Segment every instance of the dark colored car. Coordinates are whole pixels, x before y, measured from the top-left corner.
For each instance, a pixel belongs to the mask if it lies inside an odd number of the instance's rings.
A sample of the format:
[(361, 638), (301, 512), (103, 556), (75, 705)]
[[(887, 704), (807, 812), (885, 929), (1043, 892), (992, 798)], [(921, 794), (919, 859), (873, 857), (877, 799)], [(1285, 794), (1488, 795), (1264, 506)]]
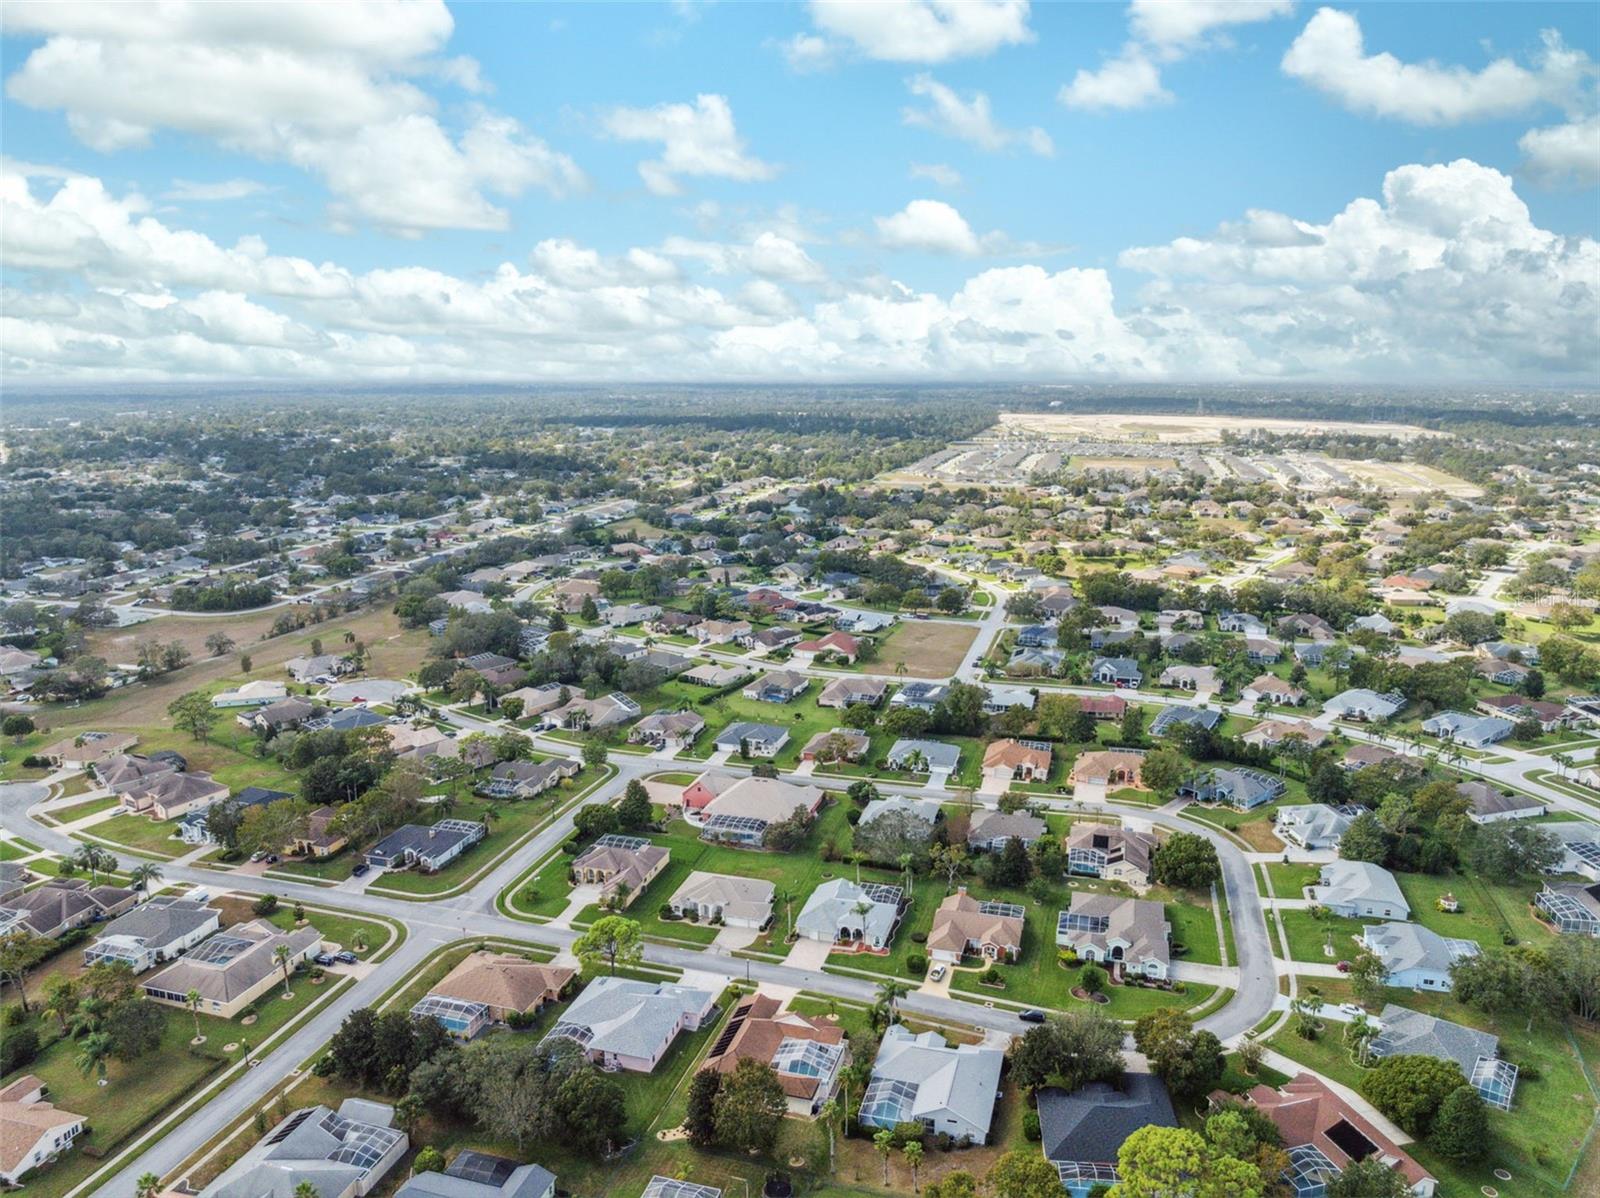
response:
[(1031, 1023), (1044, 1023), (1047, 1017), (1043, 1011), (1036, 1009), (1028, 1009), (1020, 1012), (1017, 1017), (1020, 1021)]
[(369, 870), (370, 866), (365, 862), (361, 862), (354, 866), (351, 872), (352, 877), (360, 877), (365, 875)]
[(340, 952), (334, 955), (334, 959), (340, 963), (348, 965), (357, 964), (359, 959), (352, 953), (348, 952)]
[(334, 957), (326, 953), (318, 953), (312, 958), (315, 964), (321, 966), (327, 966), (334, 963)]

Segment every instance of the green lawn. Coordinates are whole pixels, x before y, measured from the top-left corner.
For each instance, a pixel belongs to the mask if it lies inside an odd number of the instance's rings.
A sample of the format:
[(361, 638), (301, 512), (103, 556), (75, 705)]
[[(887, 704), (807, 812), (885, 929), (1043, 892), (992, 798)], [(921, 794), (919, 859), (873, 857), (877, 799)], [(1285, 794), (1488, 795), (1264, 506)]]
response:
[(176, 822), (156, 821), (145, 815), (121, 814), (102, 821), (82, 832), (81, 836), (105, 841), (139, 855), (169, 858), (180, 856), (189, 847), (176, 838)]
[[(1290, 864), (1279, 862), (1265, 863), (1265, 868), (1271, 881), (1274, 895), (1279, 898), (1302, 899), (1304, 887), (1319, 883), (1321, 872), (1320, 865)], [(1258, 894), (1267, 895), (1265, 884), (1261, 882), (1258, 874)]]
[[(1491, 1030), (1501, 1037), (1501, 1054), (1524, 1069), (1511, 1112), (1488, 1111), (1493, 1144), (1482, 1166), (1460, 1166), (1440, 1158), (1424, 1144), (1407, 1145), (1407, 1149), (1443, 1182), (1442, 1193), (1475, 1194), (1481, 1186), (1492, 1185), (1507, 1193), (1505, 1183), (1494, 1181), (1491, 1170), (1501, 1166), (1513, 1173), (1516, 1194), (1543, 1197), (1577, 1192), (1567, 1188), (1568, 1176), (1596, 1116), (1597, 1101), (1589, 1079), (1600, 1064), (1600, 1029), (1577, 1024), (1569, 1030), (1556, 1021), (1534, 1020), (1530, 1031), (1527, 1018), (1520, 1014), (1499, 1023), (1445, 996), (1390, 990), (1390, 996), (1400, 1004), (1460, 1023)], [(1330, 1023), (1330, 1031), (1316, 1042), (1305, 1041), (1286, 1028), (1272, 1039), (1271, 1047), (1337, 1081), (1359, 1088), (1362, 1072), (1340, 1042), (1339, 1025)], [(1324, 990), (1330, 1001), (1345, 1001), (1343, 980)]]
[(1166, 903), (1164, 909), (1172, 928), (1172, 941), (1186, 946), (1187, 952), (1178, 959), (1188, 962), (1221, 965), (1221, 956), (1215, 917), (1208, 900), (1203, 907), (1186, 900)]
[[(1343, 960), (1351, 960), (1360, 949), (1350, 939), (1371, 922), (1328, 915), (1318, 919), (1308, 910), (1287, 910), (1280, 913), (1289, 942), (1290, 955), (1293, 960), (1325, 964)], [(1330, 935), (1334, 952), (1331, 957), (1323, 951)]]
[(122, 799), (116, 795), (108, 795), (55, 809), (49, 812), (49, 816), (60, 823), (65, 824), (117, 807)]
[[(1529, 903), (1539, 884), (1533, 882), (1517, 885), (1496, 885), (1465, 875), (1438, 876), (1399, 872), (1395, 877), (1412, 908), (1411, 919), (1445, 936), (1473, 940), (1485, 948), (1500, 948), (1507, 933), (1523, 942), (1546, 943), (1553, 933), (1529, 913)], [(1444, 893), (1452, 893), (1461, 908), (1458, 912), (1450, 913), (1437, 910), (1436, 899)]]

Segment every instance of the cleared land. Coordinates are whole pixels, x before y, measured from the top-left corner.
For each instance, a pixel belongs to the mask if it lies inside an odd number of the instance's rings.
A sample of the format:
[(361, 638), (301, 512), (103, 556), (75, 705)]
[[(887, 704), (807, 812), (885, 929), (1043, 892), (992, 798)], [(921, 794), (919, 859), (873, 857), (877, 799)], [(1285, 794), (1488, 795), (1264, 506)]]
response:
[(1407, 439), (1440, 435), (1416, 426), (1373, 422), (1301, 420), (1253, 417), (1115, 414), (1000, 413), (998, 419), (1003, 434), (1023, 433), (1059, 438), (1079, 438), (1179, 444), (1204, 444), (1221, 442), (1224, 432), (1258, 431), (1277, 434), (1338, 433), (1397, 437)]
[(906, 675), (922, 678), (948, 678), (953, 674), (977, 636), (976, 629), (948, 623), (904, 620), (879, 644), (875, 661), (871, 668), (876, 672), (886, 672), (902, 662), (906, 665)]

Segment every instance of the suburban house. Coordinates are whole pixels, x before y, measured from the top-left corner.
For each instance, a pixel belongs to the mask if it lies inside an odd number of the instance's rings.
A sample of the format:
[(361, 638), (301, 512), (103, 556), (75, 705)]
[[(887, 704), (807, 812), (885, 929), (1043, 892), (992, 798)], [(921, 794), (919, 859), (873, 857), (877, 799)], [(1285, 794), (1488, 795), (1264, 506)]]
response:
[(1348, 689), (1323, 703), (1323, 714), (1358, 722), (1379, 722), (1391, 718), (1404, 708), (1407, 701), (1398, 691), (1381, 694), (1368, 689)]
[(530, 718), (539, 715), (563, 705), (562, 694), (567, 688), (556, 682), (550, 682), (535, 686), (527, 686), (508, 692), (500, 697), (498, 701), (502, 709), (508, 701), (514, 700), (522, 704), (520, 718)]
[(665, 982), (654, 982), (604, 975), (590, 982), (563, 1013), (547, 1038), (568, 1038), (579, 1044), (588, 1058), (603, 1068), (650, 1073), (682, 1031), (694, 1032), (717, 1014), (715, 991)]
[(1251, 705), (1262, 702), (1276, 706), (1301, 706), (1308, 700), (1309, 694), (1305, 690), (1274, 675), (1265, 673), (1252, 680), (1241, 692), (1241, 698)]
[(355, 670), (354, 662), (345, 657), (331, 653), (292, 658), (284, 663), (284, 667), (298, 683), (334, 682), (339, 677)]
[(1143, 673), (1135, 659), (1120, 657), (1101, 657), (1095, 659), (1091, 667), (1089, 676), (1092, 681), (1099, 684), (1113, 686), (1120, 689), (1138, 689), (1143, 682)]
[(1358, 942), (1382, 961), (1386, 972), (1385, 985), (1448, 992), (1454, 987), (1448, 970), (1458, 960), (1479, 955), (1480, 948), (1474, 941), (1444, 937), (1421, 925), (1410, 923), (1391, 922), (1367, 926), (1357, 936)]
[(87, 768), (107, 758), (125, 753), (137, 745), (138, 738), (136, 734), (90, 731), (54, 743), (40, 751), (40, 755), (57, 767), (70, 768)]
[(96, 762), (90, 768), (100, 785), (118, 794), (149, 784), (161, 776), (179, 771), (179, 763), (167, 757), (117, 754)]
[(775, 889), (773, 882), (764, 880), (695, 870), (691, 873), (667, 901), (674, 915), (707, 923), (718, 921), (724, 926), (760, 930), (772, 920)]
[(1202, 728), (1208, 731), (1215, 729), (1222, 721), (1222, 713), (1209, 708), (1180, 705), (1170, 705), (1162, 708), (1150, 724), (1150, 734), (1155, 737), (1163, 737), (1180, 725)]
[(892, 745), (885, 758), (885, 765), (887, 769), (919, 773), (928, 772), (930, 785), (939, 786), (959, 767), (960, 747), (934, 740), (901, 738)]
[(288, 729), (297, 728), (308, 719), (312, 718), (318, 709), (310, 700), (298, 697), (288, 697), (266, 704), (235, 718), (239, 725), (254, 732), (275, 733)]
[(982, 768), (983, 777), (988, 782), (1043, 782), (1048, 778), (1052, 761), (1052, 747), (1048, 742), (1019, 740), (1004, 738), (990, 743), (985, 750)]
[(727, 842), (744, 847), (762, 847), (767, 826), (785, 821), (801, 810), (814, 817), (824, 798), (824, 792), (816, 787), (786, 783), (776, 779), (751, 776), (737, 780), (703, 807), (693, 811), (686, 808), (686, 819), (702, 827), (702, 839)]
[(707, 619), (695, 625), (689, 630), (689, 634), (701, 645), (710, 645), (730, 643), (752, 634), (752, 626), (748, 621), (742, 620), (729, 621), (714, 619)]
[(857, 884), (845, 878), (834, 878), (824, 882), (813, 891), (795, 921), (797, 935), (816, 941), (885, 952), (902, 917), (903, 893), (899, 887), (875, 883)]
[(602, 599), (600, 585), (595, 580), (574, 578), (564, 580), (555, 584), (550, 593), (550, 602), (564, 613), (571, 614), (580, 612), (588, 600), (598, 605)]
[(1210, 693), (1220, 689), (1221, 683), (1215, 667), (1180, 664), (1165, 667), (1157, 680), (1160, 686), (1198, 693)]
[(1600, 937), (1600, 884), (1590, 883), (1545, 883), (1533, 902), (1546, 915), (1557, 932)]
[(1120, 1179), (1116, 1166), (1122, 1143), (1135, 1131), (1144, 1126), (1177, 1127), (1177, 1119), (1165, 1084), (1152, 1073), (1124, 1072), (1116, 1083), (1094, 1082), (1071, 1092), (1055, 1087), (1045, 1087), (1036, 1095), (1044, 1157), (1057, 1169), (1063, 1188), (1073, 1198), (1086, 1198), (1095, 1187), (1115, 1185)]
[(654, 619), (662, 614), (662, 607), (654, 604), (618, 604), (607, 609), (601, 618), (608, 627), (625, 627), (644, 623)]
[(829, 681), (817, 699), (817, 706), (840, 709), (856, 704), (875, 706), (883, 700), (889, 685), (881, 679), (858, 677), (841, 677)]
[(991, 715), (1002, 715), (1013, 707), (1020, 707), (1029, 711), (1033, 710), (1037, 703), (1037, 690), (1025, 687), (994, 684), (988, 684), (984, 686), (985, 698), (982, 706), (985, 713)]
[(484, 838), (487, 832), (483, 823), (458, 819), (443, 819), (432, 825), (407, 824), (393, 831), (365, 852), (365, 861), (373, 867), (402, 869), (415, 865), (424, 873), (437, 872)]
[(431, 1171), (415, 1172), (395, 1193), (394, 1198), (556, 1198), (556, 1176), (538, 1164), (528, 1164), (464, 1148), (442, 1172)]
[(30, 875), (27, 867), (15, 861), (0, 861), (0, 904), (25, 891)]
[(549, 1003), (557, 1001), (578, 972), (574, 968), (538, 963), (513, 953), (478, 950), (467, 956), (410, 1009), (413, 1017), (437, 1019), (453, 1036), (470, 1040), (489, 1026), (530, 1015)]
[[(1245, 1096), (1247, 1103), (1272, 1121), (1279, 1131), (1300, 1194), (1315, 1193), (1353, 1161), (1376, 1159), (1403, 1174), (1415, 1198), (1431, 1198), (1438, 1182), (1323, 1080), (1308, 1072), (1301, 1072), (1277, 1090), (1263, 1084), (1255, 1087)], [(1237, 1101), (1219, 1090), (1211, 1095), (1213, 1103)]]
[(583, 767), (577, 759), (556, 757), (538, 761), (517, 760), (501, 762), (494, 766), (487, 780), (477, 787), (478, 793), (494, 798), (532, 798), (577, 775)]
[(1335, 915), (1351, 918), (1409, 919), (1410, 906), (1392, 874), (1381, 866), (1363, 861), (1336, 860), (1322, 865), (1319, 883), (1306, 889), (1312, 902), (1326, 908)]
[(40, 1166), (56, 1160), (70, 1148), (87, 1123), (86, 1117), (58, 1107), (46, 1100), (44, 1083), (36, 1076), (25, 1073), (0, 1089), (0, 1183), (10, 1186), (20, 1185), (25, 1175)]
[(125, 813), (149, 815), (156, 822), (176, 818), (229, 796), (230, 789), (204, 772), (184, 773), (168, 772), (122, 792), (121, 808)]
[(1310, 750), (1320, 747), (1328, 741), (1330, 733), (1304, 720), (1264, 719), (1246, 732), (1239, 738), (1244, 743), (1276, 750), (1297, 740)]
[(1457, 1062), (1463, 1075), (1487, 1103), (1501, 1110), (1509, 1110), (1516, 1085), (1519, 1071), (1517, 1065), (1499, 1058), (1499, 1038), (1493, 1034), (1391, 1003), (1385, 1006), (1378, 1019), (1381, 1032), (1368, 1044), (1368, 1054), (1375, 1059), (1404, 1055), (1420, 1055)]
[(1098, 721), (1120, 720), (1127, 710), (1128, 701), (1120, 696), (1112, 695), (1084, 696), (1079, 699), (1079, 711), (1091, 716)]
[(702, 664), (687, 671), (681, 675), (683, 681), (699, 686), (720, 689), (743, 680), (752, 672), (748, 669), (711, 664)]
[(1099, 750), (1081, 753), (1074, 761), (1071, 776), (1074, 786), (1085, 785), (1097, 786), (1142, 788), (1141, 773), (1145, 754), (1138, 750)]
[(324, 1198), (360, 1198), (378, 1187), (410, 1149), (407, 1134), (394, 1126), (393, 1106), (356, 1098), (347, 1098), (336, 1111), (321, 1105), (295, 1111), (257, 1142), (243, 1156), (200, 1192), (199, 1198), (254, 1198), (294, 1194), (301, 1185), (308, 1185)]
[(1274, 801), (1286, 793), (1287, 785), (1283, 779), (1263, 771), (1242, 767), (1204, 770), (1178, 786), (1177, 795), (1205, 803), (1217, 803), (1245, 810), (1251, 810)]
[(620, 891), (622, 907), (627, 907), (666, 866), (670, 858), (670, 849), (653, 844), (647, 838), (606, 833), (572, 862), (572, 877), (577, 885), (599, 885), (601, 896), (615, 902)]
[(787, 670), (768, 673), (744, 688), (741, 695), (748, 700), (779, 704), (790, 702), (805, 692), (811, 681), (805, 674)]
[(1510, 820), (1535, 818), (1546, 814), (1548, 807), (1543, 801), (1521, 793), (1502, 789), (1483, 781), (1475, 779), (1456, 784), (1456, 791), (1471, 804), (1467, 818), (1479, 825)]
[(840, 1075), (851, 1059), (849, 1044), (843, 1028), (821, 1016), (809, 1016), (785, 1010), (781, 1000), (758, 992), (741, 998), (731, 1013), (729, 1021), (705, 1060), (705, 1067), (731, 1074), (741, 1060), (750, 1058), (772, 1066), (785, 1093), (788, 1113), (801, 1117), (814, 1117), (837, 1090)]
[(1160, 842), (1153, 833), (1131, 829), (1125, 826), (1078, 821), (1071, 826), (1066, 842), (1069, 873), (1123, 882), (1140, 890), (1148, 888), (1153, 855)]
[(858, 762), (870, 750), (871, 738), (865, 732), (842, 727), (818, 732), (802, 747), (800, 758), (801, 762), (814, 762), (821, 764), (840, 762)]
[(1348, 809), (1337, 808), (1322, 804), (1306, 804), (1280, 808), (1275, 814), (1274, 830), (1280, 839), (1308, 850), (1330, 849), (1337, 850), (1343, 834), (1355, 817)]
[(990, 808), (975, 809), (970, 818), (967, 840), (968, 847), (976, 851), (1001, 852), (1011, 839), (1020, 839), (1025, 847), (1030, 847), (1048, 831), (1044, 819), (1025, 811), (1006, 813)]
[(1512, 721), (1498, 716), (1476, 715), (1455, 711), (1444, 711), (1423, 721), (1421, 726), (1423, 731), (1444, 741), (1477, 749), (1484, 748), (1510, 736), (1516, 725)]
[(264, 706), (287, 697), (286, 684), (280, 681), (256, 680), (244, 684), (234, 690), (220, 692), (211, 699), (213, 708), (254, 707)]
[(936, 1030), (915, 1034), (898, 1022), (885, 1030), (860, 1109), (859, 1122), (865, 1126), (891, 1129), (901, 1123), (920, 1123), (929, 1133), (946, 1133), (958, 1142), (986, 1143), (1005, 1054), (1001, 1048), (967, 1044), (951, 1047)]
[(288, 950), (287, 965), (291, 970), (320, 951), (322, 936), (313, 926), (284, 931), (261, 919), (233, 925), (214, 935), (141, 985), (148, 999), (187, 1009), (189, 991), (196, 990), (201, 996), (200, 1011), (229, 1019), (283, 980), (282, 969), (275, 952), (280, 945)]
[(571, 698), (567, 704), (544, 712), (539, 716), (538, 726), (543, 729), (561, 729), (583, 731), (596, 731), (622, 724), (640, 715), (641, 709), (637, 702), (622, 692), (615, 692), (592, 699), (581, 697)]
[(730, 724), (717, 734), (713, 744), (716, 750), (747, 757), (773, 758), (786, 746), (790, 738), (788, 729), (778, 725), (742, 721)]
[(106, 924), (84, 955), (85, 965), (92, 965), (100, 961), (118, 961), (127, 963), (136, 975), (179, 956), (219, 929), (220, 911), (201, 902), (171, 895), (156, 895)]
[(912, 681), (905, 684), (890, 700), (890, 707), (915, 709), (931, 713), (948, 695), (950, 690), (948, 684), (920, 681)]
[(13, 896), (0, 905), (0, 936), (19, 929), (43, 938), (56, 938), (71, 930), (122, 914), (133, 907), (139, 894), (131, 889), (103, 884), (92, 887), (86, 878), (60, 879), (53, 878), (34, 889)]
[(819, 638), (801, 641), (794, 644), (791, 651), (793, 659), (801, 665), (810, 665), (818, 658), (839, 658), (850, 664), (854, 663), (860, 655), (861, 645), (857, 638), (843, 632), (833, 631)]
[(658, 711), (644, 717), (630, 730), (629, 743), (646, 743), (658, 749), (680, 750), (690, 746), (705, 726), (705, 719), (697, 713), (688, 711), (672, 712)]
[(1025, 908), (1015, 904), (977, 900), (963, 886), (942, 901), (936, 910), (926, 943), (928, 954), (935, 962), (958, 963), (966, 956), (979, 957), (986, 961), (1016, 962), (1022, 951)]
[(939, 800), (927, 799), (917, 799), (903, 796), (891, 796), (870, 801), (862, 809), (856, 824), (857, 828), (868, 827), (884, 817), (900, 817), (904, 828), (909, 831), (914, 823), (921, 826), (927, 838), (931, 840), (935, 825), (944, 816)]
[(1170, 928), (1161, 903), (1106, 894), (1075, 892), (1069, 910), (1059, 912), (1056, 934), (1057, 947), (1071, 949), (1084, 961), (1104, 962), (1151, 978), (1166, 979), (1170, 971)]

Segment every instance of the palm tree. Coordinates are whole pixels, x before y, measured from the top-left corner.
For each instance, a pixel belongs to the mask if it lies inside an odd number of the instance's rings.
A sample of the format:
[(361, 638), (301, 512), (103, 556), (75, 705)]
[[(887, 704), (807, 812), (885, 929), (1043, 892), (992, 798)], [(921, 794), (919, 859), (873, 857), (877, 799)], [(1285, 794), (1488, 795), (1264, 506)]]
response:
[(919, 1168), (924, 1153), (923, 1144), (919, 1141), (914, 1140), (908, 1142), (903, 1146), (902, 1151), (911, 1170), (914, 1193), (919, 1191)]
[(196, 989), (192, 988), (187, 991), (185, 998), (186, 1005), (190, 1008), (194, 1018), (195, 1034), (195, 1042), (200, 1042), (203, 1038), (199, 1024), (198, 1011), (203, 995)]
[(102, 1032), (94, 1032), (84, 1040), (76, 1058), (76, 1063), (79, 1070), (85, 1077), (97, 1076), (100, 1083), (105, 1083), (112, 1044), (112, 1040), (109, 1034)]
[(874, 1025), (881, 1020), (886, 1024), (894, 1023), (896, 1015), (896, 1004), (899, 998), (906, 994), (909, 988), (906, 984), (894, 979), (888, 979), (879, 984), (877, 992), (878, 998), (871, 1011)]
[(147, 891), (151, 883), (161, 881), (164, 875), (160, 866), (152, 862), (146, 862), (134, 867), (129, 873), (129, 881), (134, 888), (142, 892)]
[(893, 1147), (894, 1136), (892, 1131), (888, 1129), (880, 1129), (873, 1135), (873, 1144), (875, 1149), (880, 1155), (883, 1161), (884, 1179), (883, 1183), (886, 1189), (889, 1185), (889, 1160)]
[(59, 976), (50, 983), (46, 993), (42, 1013), (47, 1017), (53, 1017), (58, 1019), (63, 1035), (67, 1033), (69, 1020), (79, 1006), (82, 996), (77, 982), (72, 979)]
[(835, 1141), (835, 1125), (841, 1109), (838, 1100), (830, 1097), (823, 1105), (819, 1113), (819, 1118), (827, 1134), (829, 1153), (829, 1170), (831, 1175), (834, 1165)]
[(286, 999), (293, 996), (289, 988), (290, 964), (292, 953), (287, 945), (280, 944), (273, 950), (273, 956), (283, 973)]
[(497, 804), (491, 804), (483, 810), (481, 818), (485, 831), (485, 837), (491, 832), (492, 823), (500, 818), (502, 808)]
[(902, 872), (907, 898), (911, 898), (913, 894), (913, 877), (911, 869), (911, 865), (914, 859), (913, 855), (909, 853), (903, 853), (898, 858), (898, 863)]
[(109, 1005), (104, 998), (89, 994), (76, 1004), (69, 1017), (70, 1025), (70, 1033), (74, 1038), (96, 1032), (99, 1030)]
[(154, 1198), (161, 1191), (161, 1178), (153, 1172), (145, 1172), (136, 1180), (135, 1198)]
[(1371, 1023), (1366, 1014), (1357, 1014), (1346, 1026), (1345, 1037), (1346, 1044), (1353, 1048), (1356, 1054), (1358, 1063), (1364, 1066), (1368, 1063), (1369, 1043), (1378, 1035), (1378, 1028)]
[(310, 1181), (303, 1181), (297, 1184), (293, 1193), (293, 1198), (321, 1198), (320, 1190)]
[(89, 871), (91, 884), (96, 885), (98, 870), (113, 868), (116, 862), (107, 851), (92, 845), (83, 845), (71, 859), (76, 868)]

